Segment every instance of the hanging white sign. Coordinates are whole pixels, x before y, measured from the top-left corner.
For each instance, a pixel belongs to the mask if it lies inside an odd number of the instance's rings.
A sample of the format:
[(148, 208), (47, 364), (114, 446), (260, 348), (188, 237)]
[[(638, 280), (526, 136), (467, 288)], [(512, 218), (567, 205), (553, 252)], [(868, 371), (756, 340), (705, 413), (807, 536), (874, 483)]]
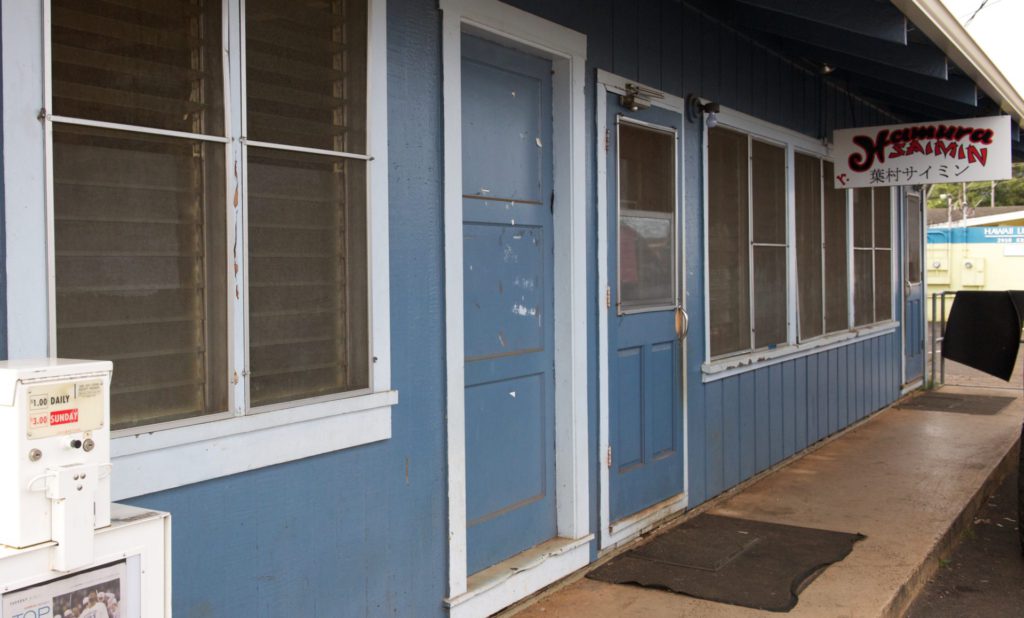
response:
[(833, 134), (833, 149), (835, 169), (834, 185), (837, 189), (862, 187), (931, 184), (939, 183), (1002, 180), (1011, 178), (1011, 118), (1001, 116), (835, 130)]

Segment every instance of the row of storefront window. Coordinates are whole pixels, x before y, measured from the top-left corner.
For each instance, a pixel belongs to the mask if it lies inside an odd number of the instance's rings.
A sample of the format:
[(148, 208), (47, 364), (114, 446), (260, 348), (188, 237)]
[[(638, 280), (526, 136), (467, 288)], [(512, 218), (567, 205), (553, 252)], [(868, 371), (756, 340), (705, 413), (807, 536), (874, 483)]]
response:
[[(130, 4), (53, 2), (51, 14), (53, 187), (57, 344), (60, 356), (111, 359), (115, 364), (112, 392), (113, 428), (130, 428), (227, 410), (230, 366), (248, 366), (248, 406), (256, 407), (367, 389), (370, 385), (369, 296), (367, 224), (367, 6), (363, 0), (336, 0), (292, 6), (269, 0), (246, 0), (241, 24), (225, 24), (221, 1), (142, 1)], [(892, 272), (891, 205), (888, 189), (843, 191), (832, 188), (832, 163), (820, 156), (793, 151), (793, 191), (788, 190), (787, 159), (791, 146), (722, 126), (707, 131), (708, 322), (711, 358), (792, 344), (794, 318), (797, 341), (891, 319)], [(624, 305), (674, 297), (674, 267), (622, 290)], [(629, 197), (635, 190), (627, 172), (623, 180), (623, 224), (672, 229), (672, 212), (632, 212)], [(238, 87), (225, 77), (224, 31), (244, 25), (242, 79)], [(636, 142), (636, 152), (674, 152), (674, 137), (664, 132), (627, 128), (623, 149)], [(229, 317), (238, 303), (245, 304), (245, 363), (235, 362)], [(665, 160), (655, 185), (673, 187), (673, 163)], [(792, 308), (788, 288), (797, 285), (797, 306)], [(665, 241), (664, 251), (674, 256), (674, 243)]]
[[(792, 144), (773, 141), (720, 125), (707, 131), (707, 196), (708, 289), (710, 356), (714, 358), (777, 347), (892, 319), (892, 220), (891, 189), (885, 188), (846, 190), (833, 188), (833, 164), (824, 157), (795, 150)], [(793, 191), (788, 190), (787, 149), (793, 149)], [(797, 289), (796, 307), (792, 307), (788, 291), (792, 285)], [(795, 245), (795, 264), (791, 266), (790, 247)], [(795, 320), (795, 341), (788, 325)]]

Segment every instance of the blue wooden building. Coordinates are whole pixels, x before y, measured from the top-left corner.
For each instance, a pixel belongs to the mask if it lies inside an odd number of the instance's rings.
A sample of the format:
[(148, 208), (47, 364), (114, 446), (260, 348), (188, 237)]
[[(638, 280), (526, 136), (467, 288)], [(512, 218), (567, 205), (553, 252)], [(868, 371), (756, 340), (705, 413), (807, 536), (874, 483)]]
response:
[(504, 608), (616, 549), (676, 512), (694, 508), (881, 409), (922, 382), (922, 203), (915, 188), (834, 190), (830, 135), (837, 128), (1010, 113), (1019, 127), (1024, 101), (937, 0), (590, 0), (302, 0), (1, 0), (4, 277), (0, 329), (7, 358), (60, 357), (112, 359), (113, 498), (173, 513), (174, 612), (179, 616), (482, 616)]

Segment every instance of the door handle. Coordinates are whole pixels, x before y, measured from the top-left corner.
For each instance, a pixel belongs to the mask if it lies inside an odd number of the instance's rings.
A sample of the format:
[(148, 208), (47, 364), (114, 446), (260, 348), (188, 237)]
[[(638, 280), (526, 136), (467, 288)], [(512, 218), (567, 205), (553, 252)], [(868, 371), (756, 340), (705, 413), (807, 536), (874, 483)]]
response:
[(687, 312), (680, 306), (676, 308), (675, 323), (677, 338), (681, 341), (685, 338), (688, 332), (689, 322), (689, 318)]

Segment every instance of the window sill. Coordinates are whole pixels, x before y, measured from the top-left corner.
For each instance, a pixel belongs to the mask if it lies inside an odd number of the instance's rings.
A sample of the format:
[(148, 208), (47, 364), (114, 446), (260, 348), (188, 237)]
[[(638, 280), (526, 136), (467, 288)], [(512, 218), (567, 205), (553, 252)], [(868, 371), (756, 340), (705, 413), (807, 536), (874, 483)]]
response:
[(820, 337), (793, 345), (788, 345), (771, 350), (764, 350), (708, 361), (702, 365), (702, 382), (707, 383), (739, 374), (843, 346), (853, 342), (880, 336), (893, 332), (900, 326), (897, 321), (886, 321)]
[(169, 489), (387, 439), (391, 438), (391, 407), (398, 402), (398, 391), (389, 390), (269, 412), (229, 418), (114, 438), (111, 447), (113, 465), (112, 480), (112, 499), (119, 500)]

